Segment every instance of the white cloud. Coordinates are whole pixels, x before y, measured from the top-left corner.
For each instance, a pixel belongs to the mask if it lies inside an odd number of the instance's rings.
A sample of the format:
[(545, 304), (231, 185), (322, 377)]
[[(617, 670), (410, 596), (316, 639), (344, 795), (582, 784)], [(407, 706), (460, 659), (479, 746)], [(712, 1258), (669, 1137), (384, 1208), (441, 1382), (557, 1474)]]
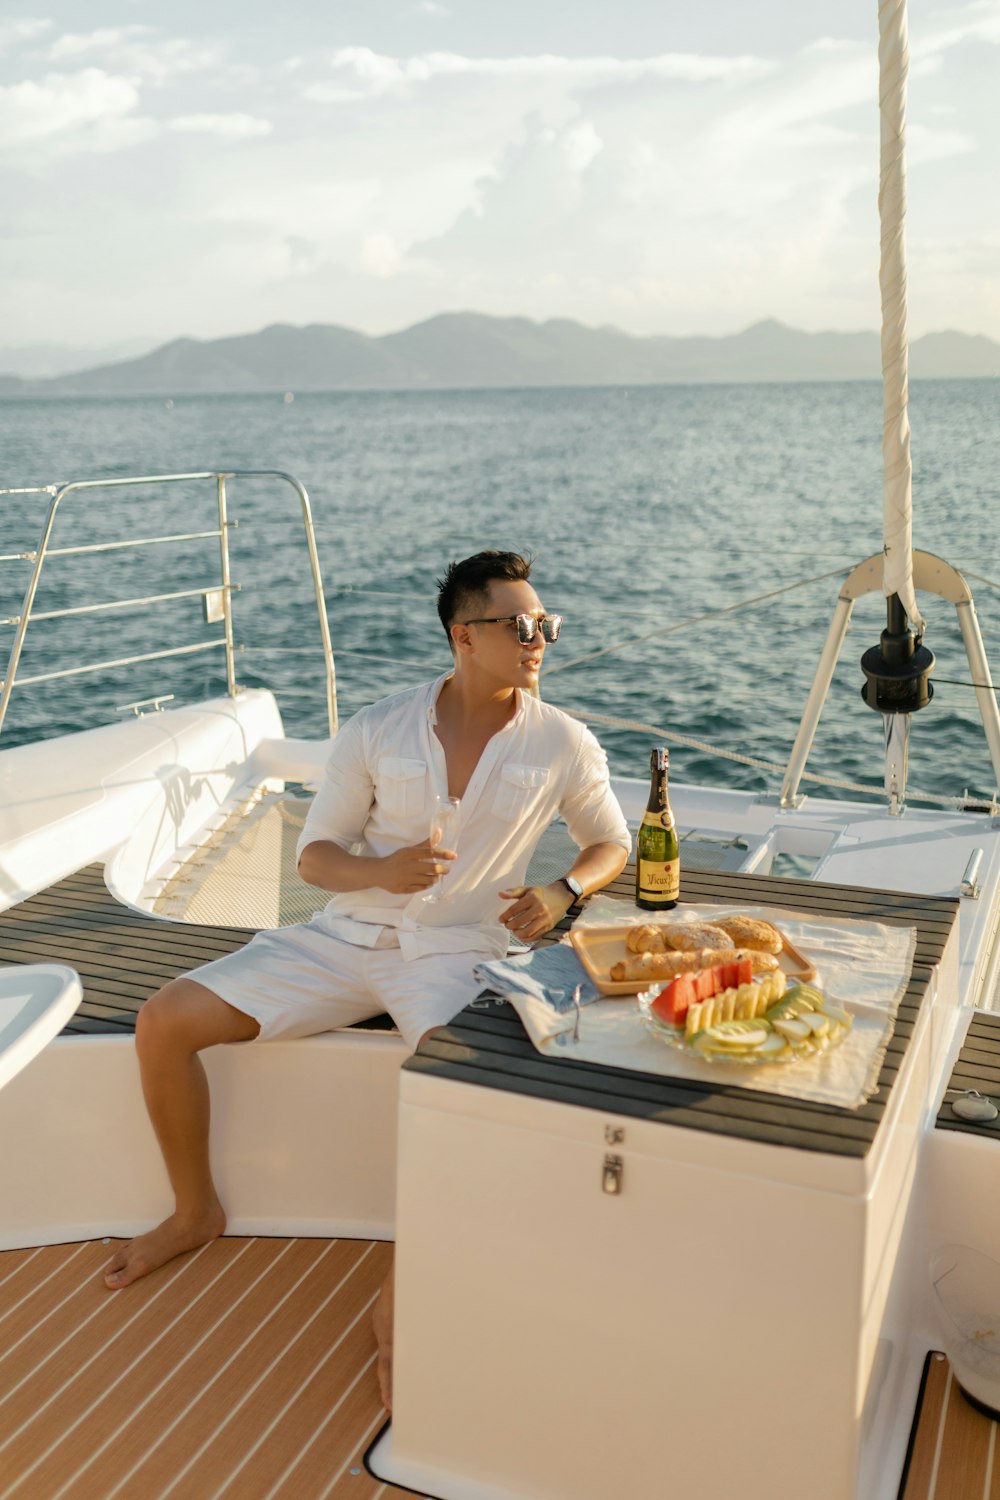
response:
[(376, 233), (366, 237), (361, 245), (360, 266), (364, 274), (384, 279), (394, 276), (399, 270), (402, 258), (399, 248), (391, 235), (384, 233)]
[(268, 136), (273, 130), (272, 122), (243, 113), (226, 114), (197, 114), (175, 117), (168, 123), (171, 130), (184, 133), (204, 133), (232, 140)]
[(210, 40), (196, 42), (186, 38), (166, 36), (159, 29), (146, 25), (134, 24), (129, 26), (100, 28), (90, 32), (62, 34), (52, 45), (48, 55), (53, 62), (75, 61), (95, 53), (107, 67), (160, 83), (175, 76), (202, 72), (219, 67), (224, 57), (222, 45)]
[[(72, 312), (64, 243), (72, 234), (76, 272), (107, 286), (105, 302), (79, 306), (79, 317), (109, 317), (160, 334), (234, 331), (272, 321), (337, 321), (386, 331), (448, 306), (621, 324), (635, 332), (725, 332), (770, 314), (805, 327), (875, 327), (878, 313), (876, 195), (878, 132), (874, 47), (826, 37), (780, 55), (726, 57), (719, 41), (644, 57), (623, 38), (624, 56), (535, 54), (512, 22), (503, 55), (476, 56), (467, 32), (453, 50), (424, 50), (416, 0), (393, 0), (395, 51), (371, 28), (354, 33), (364, 45), (318, 51), (290, 11), (284, 52), (254, 61), (251, 30), (217, 42), (168, 35), (150, 26), (103, 26), (68, 36), (20, 33), (34, 52), (46, 48), (48, 76), (17, 83), (0, 89), (0, 141), (11, 145), (7, 212), (31, 263), (31, 286), (11, 250), (2, 268), (26, 340)], [(1000, 170), (993, 98), (1000, 1), (910, 9), (914, 61), (909, 123), (911, 304), (924, 327), (949, 320), (933, 308), (954, 305), (952, 321), (1000, 336), (996, 205), (990, 189)], [(143, 265), (123, 252), (136, 222), (148, 232)], [(51, 225), (51, 203), (60, 204), (59, 233)], [(144, 140), (147, 150), (111, 156)]]
[(48, 19), (12, 18), (8, 20), (0, 20), (0, 53), (25, 42), (32, 41), (49, 30), (52, 24)]
[(328, 62), (333, 81), (318, 81), (305, 89), (306, 97), (319, 102), (340, 102), (402, 90), (444, 78), (476, 78), (553, 80), (574, 87), (629, 83), (645, 78), (690, 83), (704, 83), (755, 76), (767, 71), (770, 65), (760, 58), (748, 56), (729, 57), (688, 54), (663, 54), (647, 58), (577, 57), (541, 54), (500, 57), (473, 57), (447, 52), (429, 52), (404, 58), (378, 53), (367, 47), (338, 48)]
[(916, 33), (910, 27), (909, 36), (910, 59), (915, 61), (936, 56), (967, 41), (981, 41), (1000, 45), (1000, 4), (995, 0), (975, 0), (972, 4), (941, 12)]
[(368, 229), (370, 217), (376, 210), (383, 190), (380, 179), (339, 177), (331, 173), (324, 181), (308, 170), (296, 175), (295, 164), (278, 155), (277, 159), (228, 168), (224, 185), (204, 175), (200, 187), (209, 200), (199, 203), (199, 211), (212, 223), (262, 231), (286, 244), (288, 227), (294, 226), (295, 235), (312, 243), (340, 247), (357, 243)]
[(562, 143), (562, 147), (568, 170), (576, 174), (582, 173), (590, 164), (602, 149), (603, 143), (594, 126), (588, 119), (570, 128), (565, 134)]
[(931, 128), (918, 124), (907, 128), (907, 151), (908, 161), (911, 167), (975, 152), (977, 143), (975, 136), (961, 129)]
[[(533, 313), (626, 321), (636, 332), (662, 326), (676, 332), (723, 331), (793, 306), (808, 327), (816, 321), (802, 312), (844, 268), (838, 257), (857, 238), (858, 200), (873, 220), (873, 171), (877, 156), (876, 71), (868, 48), (824, 41), (780, 62), (717, 78), (697, 87), (565, 89), (561, 120), (550, 106), (526, 117), (520, 141), (507, 146), (477, 183), (473, 197), (444, 234), (414, 244), (407, 264), (446, 268), (454, 286), (475, 286), (480, 301)], [(870, 285), (856, 302), (859, 325), (871, 325), (877, 312), (874, 236)], [(940, 136), (934, 144), (918, 139), (919, 154), (957, 149), (957, 139)]]
[(87, 33), (64, 33), (55, 40), (49, 50), (49, 57), (55, 61), (74, 59), (95, 51), (105, 54), (110, 51), (134, 44), (136, 39), (152, 36), (152, 28), (144, 25), (134, 25), (120, 28), (103, 28)]
[(853, 44), (824, 41), (807, 48), (763, 85), (751, 86), (728, 107), (724, 107), (710, 133), (720, 153), (732, 159), (732, 152), (743, 158), (756, 154), (766, 142), (778, 138), (799, 139), (802, 127), (818, 121), (828, 122), (861, 105), (874, 107), (877, 94), (877, 63), (870, 50)]
[(51, 74), (39, 81), (27, 81), (0, 88), (0, 144), (10, 147), (57, 140), (67, 149), (85, 149), (113, 137), (113, 126), (134, 111), (138, 103), (138, 94), (132, 82), (89, 67), (75, 74)]

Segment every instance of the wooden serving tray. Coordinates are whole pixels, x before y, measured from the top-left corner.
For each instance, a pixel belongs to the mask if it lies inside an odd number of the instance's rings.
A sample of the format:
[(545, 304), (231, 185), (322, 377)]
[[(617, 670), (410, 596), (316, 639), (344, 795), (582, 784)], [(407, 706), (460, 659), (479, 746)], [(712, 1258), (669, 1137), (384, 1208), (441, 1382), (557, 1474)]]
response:
[[(588, 975), (603, 995), (612, 996), (633, 995), (658, 981), (645, 979), (616, 981), (610, 979), (610, 967), (629, 956), (625, 941), (630, 926), (618, 924), (602, 926), (596, 925), (571, 929), (569, 939)], [(779, 927), (775, 929), (781, 933), (784, 946), (778, 958), (779, 964), (789, 978), (806, 982), (816, 978), (816, 967), (798, 951)]]

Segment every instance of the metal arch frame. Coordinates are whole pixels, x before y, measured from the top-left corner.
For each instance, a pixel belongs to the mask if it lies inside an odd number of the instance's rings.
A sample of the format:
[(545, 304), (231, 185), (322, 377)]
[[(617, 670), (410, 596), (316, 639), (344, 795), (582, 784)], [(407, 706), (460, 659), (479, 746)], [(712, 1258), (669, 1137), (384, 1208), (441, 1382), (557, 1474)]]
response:
[[(231, 603), (233, 587), (230, 576), (228, 538), (227, 481), (233, 479), (275, 478), (291, 486), (300, 500), (318, 614), (325, 670), (328, 724), (331, 737), (338, 729), (335, 668), (319, 564), (311, 506), (304, 486), (293, 475), (278, 470), (231, 470), (181, 473), (74, 482), (31, 489), (0, 490), (0, 494), (48, 494), (52, 496), (35, 552), (3, 555), (0, 561), (27, 560), (34, 564), (19, 614), (4, 622), (17, 626), (5, 676), (0, 685), (0, 734), (17, 678), (18, 667), (44, 563), (48, 557), (70, 553), (110, 550), (170, 541), (184, 541), (218, 536), (220, 545), (221, 588), (186, 591), (204, 595), (222, 592), (224, 639), (129, 656), (112, 661), (97, 662), (23, 679), (21, 685), (177, 655), (187, 655), (224, 645), (226, 656), (227, 691), (234, 698), (241, 690), (236, 682)], [(74, 548), (51, 549), (49, 545), (57, 512), (64, 498), (74, 492), (195, 481), (215, 481), (219, 522), (217, 531), (199, 532), (149, 538), (135, 538)], [(48, 613), (44, 616), (92, 613), (113, 608), (156, 603), (179, 595), (163, 594)]]
[[(855, 601), (870, 593), (883, 593), (884, 557), (880, 552), (857, 565), (844, 581), (785, 773), (780, 796), (781, 807), (795, 807), (801, 800), (798, 789), (849, 624)], [(993, 688), (987, 686), (992, 680), (971, 591), (963, 576), (951, 565), (936, 555), (914, 549), (912, 554), (914, 587), (938, 596), (954, 604), (972, 677), (996, 780), (1000, 787), (1000, 713)]]

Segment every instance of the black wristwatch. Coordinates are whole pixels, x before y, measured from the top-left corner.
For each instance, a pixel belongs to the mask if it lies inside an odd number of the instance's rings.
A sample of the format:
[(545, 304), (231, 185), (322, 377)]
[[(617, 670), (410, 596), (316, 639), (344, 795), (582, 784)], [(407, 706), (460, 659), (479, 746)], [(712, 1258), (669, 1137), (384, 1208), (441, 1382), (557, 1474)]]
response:
[(580, 883), (571, 875), (566, 875), (560, 878), (562, 882), (569, 890), (573, 897), (571, 907), (580, 903), (584, 896), (584, 890)]

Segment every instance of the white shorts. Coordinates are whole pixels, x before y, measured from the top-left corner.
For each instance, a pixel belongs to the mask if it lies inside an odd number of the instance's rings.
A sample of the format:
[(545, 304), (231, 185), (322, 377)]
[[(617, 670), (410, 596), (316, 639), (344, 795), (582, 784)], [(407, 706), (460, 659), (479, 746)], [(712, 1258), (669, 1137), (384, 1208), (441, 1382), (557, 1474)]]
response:
[(244, 948), (189, 973), (187, 977), (205, 986), (227, 1003), (260, 1022), (259, 1040), (295, 1038), (346, 1027), (387, 1011), (412, 1051), (428, 1030), (447, 1023), (479, 993), (483, 986), (473, 977), (473, 968), (488, 955), (476, 952), (433, 954), (405, 961), (398, 946), (370, 948), (348, 943), (309, 923), (258, 933)]

